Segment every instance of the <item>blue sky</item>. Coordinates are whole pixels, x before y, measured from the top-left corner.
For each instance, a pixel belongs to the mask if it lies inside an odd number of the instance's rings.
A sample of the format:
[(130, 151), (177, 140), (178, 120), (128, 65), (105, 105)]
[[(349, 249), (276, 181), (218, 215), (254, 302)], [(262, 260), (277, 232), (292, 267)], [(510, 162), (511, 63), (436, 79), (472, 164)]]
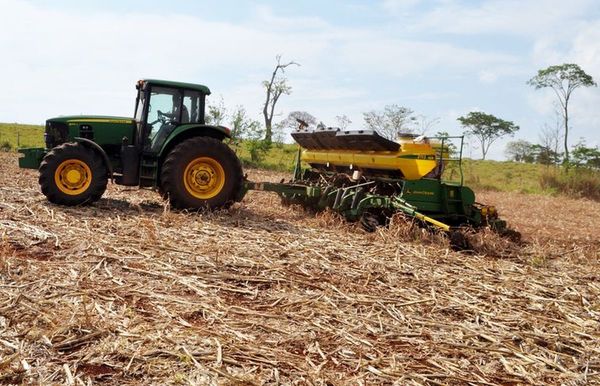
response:
[[(0, 121), (40, 123), (50, 116), (82, 113), (131, 115), (133, 111), (134, 85), (138, 78), (161, 78), (207, 84), (213, 92), (213, 102), (222, 97), (227, 107), (243, 104), (252, 117), (259, 120), (263, 93), (261, 81), (269, 76), (277, 54), (302, 64), (286, 72), (294, 93), (281, 99), (276, 120), (295, 110), (306, 110), (327, 124), (334, 125), (336, 114), (350, 116), (353, 128), (363, 127), (362, 113), (389, 104), (405, 105), (424, 117), (440, 119), (428, 134), (441, 130), (460, 135), (462, 131), (455, 118), (477, 109), (517, 123), (522, 129), (515, 137), (537, 142), (541, 127), (555, 123), (552, 91), (535, 91), (525, 83), (540, 67), (574, 61), (600, 81), (600, 4), (596, 0), (542, 1), (486, 0), (481, 1), (421, 0), (341, 1), (105, 1), (101, 2), (0, 0), (0, 52), (4, 53), (0, 81), (6, 91), (0, 95)], [(600, 145), (600, 89), (578, 89), (572, 100), (572, 145), (584, 136), (590, 145)], [(504, 140), (490, 149), (491, 158), (504, 159)], [(480, 151), (474, 146), (466, 151), (476, 157)]]

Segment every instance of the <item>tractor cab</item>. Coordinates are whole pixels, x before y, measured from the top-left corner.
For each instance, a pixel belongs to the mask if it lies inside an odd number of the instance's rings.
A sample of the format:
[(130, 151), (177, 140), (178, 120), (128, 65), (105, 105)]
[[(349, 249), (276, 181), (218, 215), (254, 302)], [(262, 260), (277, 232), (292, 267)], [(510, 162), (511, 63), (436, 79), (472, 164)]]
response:
[(137, 81), (136, 103), (133, 117), (100, 116), (94, 115), (60, 116), (46, 120), (45, 148), (27, 148), (18, 150), (24, 155), (18, 160), (21, 167), (39, 169), (41, 190), (51, 202), (66, 205), (77, 205), (96, 201), (102, 196), (109, 180), (121, 185), (155, 188), (171, 201), (171, 206), (185, 208), (224, 207), (241, 198), (242, 170), (239, 160), (233, 151), (222, 141), (230, 136), (230, 131), (227, 127), (205, 124), (205, 100), (210, 91), (205, 85), (150, 79)]
[(135, 141), (138, 145), (138, 149), (155, 154), (160, 152), (169, 136), (178, 126), (192, 124), (201, 125), (205, 124), (204, 108), (206, 95), (210, 95), (210, 90), (206, 86), (185, 83), (156, 80), (139, 80), (136, 87), (138, 91), (134, 116), (137, 124), (137, 137)]

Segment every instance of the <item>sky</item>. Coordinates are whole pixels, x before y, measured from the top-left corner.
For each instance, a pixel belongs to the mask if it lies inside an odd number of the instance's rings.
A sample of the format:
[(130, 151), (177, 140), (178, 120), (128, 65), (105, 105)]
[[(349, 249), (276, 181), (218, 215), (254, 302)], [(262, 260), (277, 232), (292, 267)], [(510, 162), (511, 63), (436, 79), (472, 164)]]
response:
[[(364, 126), (363, 113), (393, 104), (408, 107), (435, 124), (425, 134), (445, 131), (457, 136), (463, 132), (456, 118), (472, 111), (482, 111), (515, 123), (521, 128), (514, 138), (499, 141), (490, 148), (489, 159), (505, 159), (504, 147), (507, 140), (522, 139), (537, 143), (543, 126), (556, 126), (555, 97), (550, 89), (536, 90), (525, 83), (541, 68), (560, 63), (576, 63), (600, 82), (600, 2), (596, 0), (492, 0), (470, 1), (438, 0), (359, 0), (250, 1), (216, 0), (194, 1), (93, 1), (58, 0), (52, 1), (0, 0), (0, 83), (5, 90), (0, 95), (0, 122), (43, 123), (47, 118), (71, 114), (133, 115), (136, 80), (146, 78), (168, 79), (208, 85), (212, 92), (208, 103), (217, 103), (221, 98), (230, 110), (242, 104), (253, 119), (261, 120), (264, 97), (262, 82), (271, 75), (277, 55), (301, 65), (288, 68), (285, 74), (293, 93), (280, 99), (274, 121), (283, 120), (290, 111), (307, 111), (329, 126), (336, 126), (336, 116), (346, 115), (353, 121), (349, 128), (358, 129)], [(574, 144), (583, 137), (590, 146), (600, 145), (600, 88), (579, 88), (573, 95), (570, 108), (571, 127), (570, 144)], [(479, 157), (480, 149), (474, 144), (466, 148), (466, 156)]]

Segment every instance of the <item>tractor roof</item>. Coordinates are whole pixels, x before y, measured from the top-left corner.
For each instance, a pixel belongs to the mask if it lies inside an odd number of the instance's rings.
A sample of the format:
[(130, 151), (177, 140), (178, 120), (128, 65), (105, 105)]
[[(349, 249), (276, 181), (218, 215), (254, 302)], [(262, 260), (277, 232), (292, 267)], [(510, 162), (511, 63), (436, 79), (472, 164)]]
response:
[(144, 81), (153, 85), (157, 85), (167, 87), (183, 88), (188, 89), (199, 91), (207, 95), (211, 95), (210, 89), (206, 86), (198, 84), (180, 82), (163, 80), (151, 79), (144, 79)]

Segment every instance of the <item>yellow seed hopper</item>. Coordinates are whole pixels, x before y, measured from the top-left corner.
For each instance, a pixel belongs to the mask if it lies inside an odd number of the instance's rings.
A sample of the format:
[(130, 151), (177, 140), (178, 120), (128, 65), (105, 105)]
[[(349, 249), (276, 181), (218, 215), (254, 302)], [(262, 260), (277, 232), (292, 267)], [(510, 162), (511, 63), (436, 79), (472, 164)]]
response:
[(372, 171), (394, 174), (400, 174), (403, 179), (410, 180), (416, 180), (441, 172), (441, 166), (438, 161), (441, 155), (441, 145), (422, 136), (407, 135), (401, 136), (397, 143), (380, 136), (376, 132), (367, 130), (353, 131), (343, 131), (331, 128), (325, 128), (315, 131), (298, 131), (291, 134), (303, 149), (301, 159), (313, 167), (342, 168), (347, 168), (351, 170)]

